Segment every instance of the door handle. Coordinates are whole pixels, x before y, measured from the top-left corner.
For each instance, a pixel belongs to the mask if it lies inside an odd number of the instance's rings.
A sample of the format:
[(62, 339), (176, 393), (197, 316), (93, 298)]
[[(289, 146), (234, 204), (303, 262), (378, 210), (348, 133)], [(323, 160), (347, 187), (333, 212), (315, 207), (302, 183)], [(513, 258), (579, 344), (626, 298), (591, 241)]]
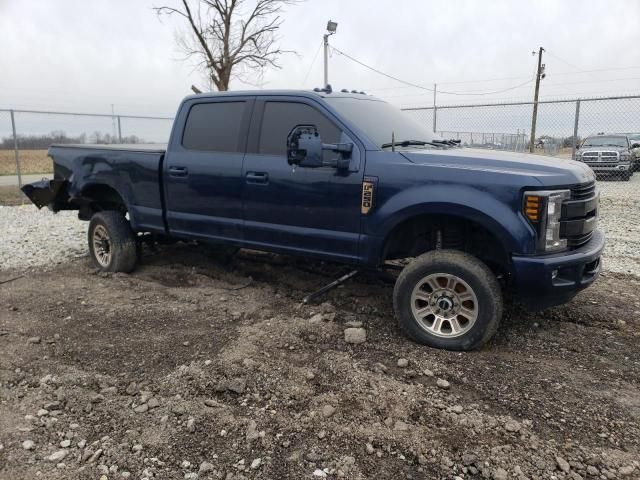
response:
[(169, 175), (175, 177), (185, 177), (188, 175), (188, 171), (187, 167), (175, 166), (170, 166), (168, 170), (169, 171)]
[(262, 184), (267, 184), (268, 182), (268, 173), (264, 172), (247, 172), (246, 175), (246, 179), (247, 183)]

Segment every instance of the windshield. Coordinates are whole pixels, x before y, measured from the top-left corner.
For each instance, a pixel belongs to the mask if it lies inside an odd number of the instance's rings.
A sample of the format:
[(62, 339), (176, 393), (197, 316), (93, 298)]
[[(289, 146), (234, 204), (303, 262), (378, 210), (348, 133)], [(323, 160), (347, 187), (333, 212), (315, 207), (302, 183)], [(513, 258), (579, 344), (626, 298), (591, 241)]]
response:
[(367, 97), (359, 98), (326, 96), (325, 100), (332, 106), (346, 119), (365, 133), (370, 140), (380, 147), (391, 142), (393, 133), (395, 141), (399, 143), (410, 140), (428, 142), (435, 140), (443, 140), (440, 136), (435, 134), (430, 128), (416, 121), (396, 107), (383, 101)]
[(584, 147), (605, 146), (628, 147), (627, 137), (617, 136), (598, 136), (596, 137), (588, 137), (584, 142), (582, 146)]

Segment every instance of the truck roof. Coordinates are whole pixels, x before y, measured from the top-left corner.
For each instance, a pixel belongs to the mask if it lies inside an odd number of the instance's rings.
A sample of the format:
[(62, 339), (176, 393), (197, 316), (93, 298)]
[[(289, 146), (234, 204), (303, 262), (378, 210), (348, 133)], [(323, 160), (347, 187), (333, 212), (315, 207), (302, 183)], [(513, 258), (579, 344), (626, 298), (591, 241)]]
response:
[(298, 96), (310, 98), (316, 98), (318, 97), (325, 98), (329, 97), (334, 98), (351, 98), (375, 100), (379, 101), (380, 99), (363, 93), (345, 92), (341, 91), (311, 90), (281, 89), (276, 89), (272, 90), (241, 90), (206, 92), (186, 96), (185, 100), (196, 98), (210, 98), (224, 96)]

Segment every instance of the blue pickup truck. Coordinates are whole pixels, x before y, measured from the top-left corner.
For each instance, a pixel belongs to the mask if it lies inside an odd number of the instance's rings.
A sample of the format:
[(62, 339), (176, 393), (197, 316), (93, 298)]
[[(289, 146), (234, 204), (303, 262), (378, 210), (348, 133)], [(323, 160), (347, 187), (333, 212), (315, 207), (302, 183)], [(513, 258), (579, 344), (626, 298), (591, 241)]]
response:
[(89, 221), (88, 240), (92, 259), (99, 270), (129, 272), (135, 269), (140, 238), (191, 240), (309, 257), (378, 270), (394, 259), (406, 265), (397, 278), (392, 303), (401, 329), (414, 340), (435, 347), (459, 350), (477, 349), (496, 332), (503, 310), (503, 294), (508, 294), (534, 310), (564, 303), (597, 279), (605, 240), (597, 225), (599, 195), (592, 170), (579, 162), (517, 153), (466, 149), (441, 138), (388, 103), (366, 94), (326, 89), (311, 91), (259, 91), (210, 93), (188, 96), (180, 105), (168, 145), (53, 145), (48, 152), (54, 162), (54, 179), (25, 186), (22, 191), (39, 207), (48, 206), (52, 211), (79, 210), (79, 219)]

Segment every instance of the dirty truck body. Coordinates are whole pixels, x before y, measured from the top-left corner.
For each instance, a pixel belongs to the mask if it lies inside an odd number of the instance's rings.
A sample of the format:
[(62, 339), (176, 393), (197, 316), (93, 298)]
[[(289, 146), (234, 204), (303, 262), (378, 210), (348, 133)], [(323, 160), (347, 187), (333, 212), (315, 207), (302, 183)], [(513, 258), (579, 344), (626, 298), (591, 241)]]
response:
[(81, 220), (90, 220), (89, 247), (96, 267), (110, 271), (131, 271), (136, 263), (136, 244), (144, 237), (192, 240), (304, 256), (377, 270), (393, 259), (411, 259), (398, 277), (393, 295), (394, 310), (402, 330), (415, 340), (436, 347), (465, 350), (479, 347), (494, 334), (502, 313), (502, 297), (507, 293), (530, 307), (539, 309), (563, 303), (597, 279), (605, 236), (596, 228), (599, 196), (592, 170), (582, 163), (516, 153), (466, 149), (441, 139), (391, 105), (364, 94), (330, 92), (268, 91), (203, 94), (187, 97), (179, 107), (168, 146), (123, 146), (53, 145), (48, 151), (54, 162), (54, 180), (24, 186), (25, 193), (40, 207), (46, 205), (54, 211), (76, 209)]

